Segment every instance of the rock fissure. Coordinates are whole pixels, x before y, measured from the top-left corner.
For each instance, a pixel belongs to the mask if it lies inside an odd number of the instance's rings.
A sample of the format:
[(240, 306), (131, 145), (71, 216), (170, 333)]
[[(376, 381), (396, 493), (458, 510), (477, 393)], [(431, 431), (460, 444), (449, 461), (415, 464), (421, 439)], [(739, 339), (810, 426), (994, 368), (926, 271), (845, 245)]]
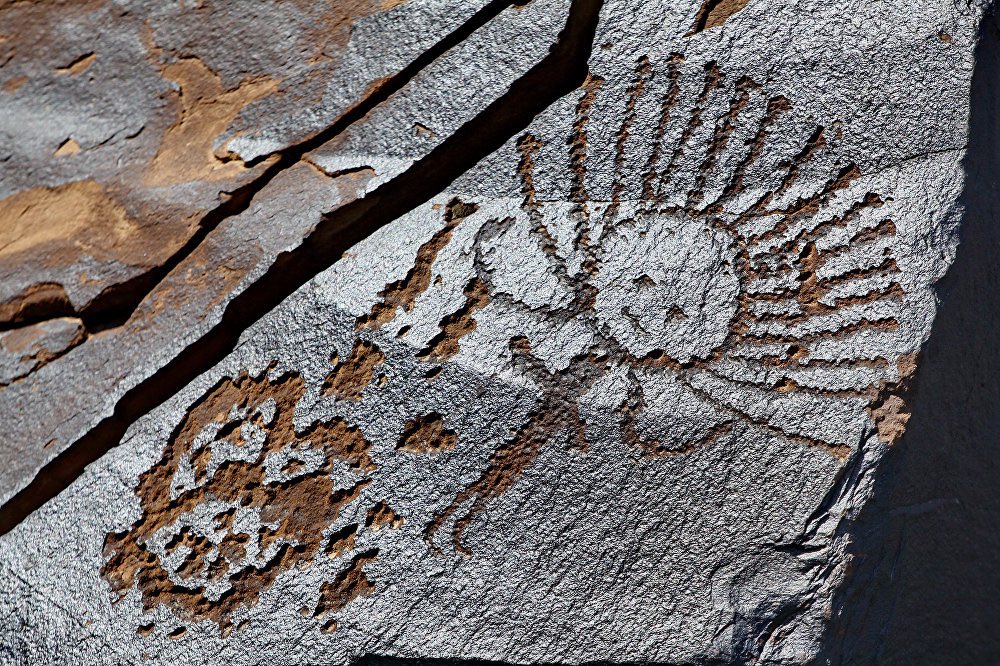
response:
[[(574, 0), (564, 29), (548, 54), (499, 97), (418, 162), (365, 197), (322, 217), (312, 233), (296, 248), (279, 255), (263, 276), (229, 303), (218, 323), (152, 375), (125, 393), (115, 406), (113, 415), (104, 419), (40, 470), (31, 482), (0, 508), (0, 535), (7, 532), (66, 487), (90, 464), (118, 444), (128, 427), (234, 349), (241, 333), (309, 280), (337, 261), (346, 250), (442, 190), (445, 186), (527, 126), (536, 115), (583, 82), (602, 3), (589, 0)], [(326, 140), (314, 138), (295, 151), (303, 153)], [(286, 150), (273, 168), (292, 159), (294, 153)]]

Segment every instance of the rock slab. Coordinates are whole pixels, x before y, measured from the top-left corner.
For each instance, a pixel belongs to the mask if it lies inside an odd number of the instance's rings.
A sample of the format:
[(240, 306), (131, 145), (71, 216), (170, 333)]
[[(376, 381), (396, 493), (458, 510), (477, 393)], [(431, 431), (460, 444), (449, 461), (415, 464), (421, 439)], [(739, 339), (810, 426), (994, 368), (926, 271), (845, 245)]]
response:
[[(955, 256), (980, 4), (931, 3), (711, 2), (650, 3), (609, 0), (602, 6), (584, 81), (438, 194), (369, 236), (244, 332), (235, 350), (130, 427), (123, 441), (0, 540), (0, 572), (10, 584), (0, 598), (0, 655), (14, 663), (403, 663), (408, 659), (480, 660), (510, 663), (809, 663), (821, 653), (838, 591), (849, 582), (851, 523), (871, 495), (874, 474), (909, 422), (907, 392), (936, 314), (935, 286)], [(279, 176), (318, 215), (331, 210), (329, 175), (369, 167), (372, 179), (353, 183), (350, 197), (363, 197), (399, 170), (420, 168), (419, 153), (392, 152), (404, 133), (443, 143), (504, 90), (464, 103), (450, 94), (462, 71), (492, 74), (442, 55), (440, 63)], [(479, 56), (507, 63), (502, 35), (531, 12), (555, 33), (585, 5), (535, 1), (485, 26)], [(74, 319), (63, 317), (36, 334), (0, 338), (5, 353), (76, 345)], [(264, 188), (249, 211), (280, 225), (296, 208)], [(233, 141), (247, 161), (267, 153), (269, 143)], [(4, 364), (30, 380), (31, 360)], [(270, 115), (266, 136), (283, 136), (284, 125)], [(540, 62), (550, 44), (538, 37), (531, 57)], [(506, 80), (524, 75), (532, 63), (518, 62)]]

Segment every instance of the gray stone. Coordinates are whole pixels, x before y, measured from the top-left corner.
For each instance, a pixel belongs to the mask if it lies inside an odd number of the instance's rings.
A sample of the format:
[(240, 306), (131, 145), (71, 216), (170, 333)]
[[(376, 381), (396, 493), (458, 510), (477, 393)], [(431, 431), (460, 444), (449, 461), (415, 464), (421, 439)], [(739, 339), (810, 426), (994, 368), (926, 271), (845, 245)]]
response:
[[(475, 659), (512, 663), (808, 663), (820, 655), (836, 595), (848, 581), (850, 525), (871, 495), (873, 474), (909, 420), (906, 391), (936, 313), (934, 286), (956, 254), (973, 59), (982, 4), (825, 2), (646, 3), (610, 0), (603, 6), (586, 82), (431, 200), (377, 231), (244, 332), (235, 351), (131, 427), (122, 442), (0, 540), (0, 655), (14, 663), (351, 663), (361, 659)], [(448, 93), (476, 45), (473, 40), (411, 82), (412, 87), (306, 158), (325, 173), (400, 173), (499, 94), (453, 99)], [(309, 212), (337, 206), (324, 177), (305, 162), (285, 171), (244, 216), (289, 225), (290, 243), (308, 233)], [(562, 18), (566, 5), (537, 1), (518, 11)], [(490, 30), (484, 27), (489, 53), (517, 54)], [(168, 359), (184, 345), (157, 348), (148, 342), (131, 348)], [(284, 135), (279, 119), (260, 136)], [(222, 243), (235, 261), (242, 246)]]
[[(124, 321), (110, 328), (100, 321), (100, 334), (89, 337), (84, 344), (5, 391), (0, 406), (0, 438), (9, 443), (0, 456), (0, 500), (5, 501), (29, 484), (43, 466), (85, 436), (102, 419), (112, 415), (123, 395), (156, 372), (219, 321), (228, 303), (263, 274), (280, 252), (293, 248), (309, 235), (321, 216), (360, 198), (413, 163), (498, 96), (534, 62), (522, 55), (533, 50), (542, 55), (565, 22), (566, 0), (546, 0), (506, 10), (424, 68), (400, 90), (343, 133), (320, 145), (315, 162), (306, 155), (261, 182), (243, 211), (220, 220), (189, 253), (181, 254), (172, 269), (153, 283)], [(95, 270), (91, 254), (70, 257), (68, 280), (52, 274), (46, 268), (61, 249), (45, 239), (0, 264), (0, 272), (7, 268), (28, 286), (78, 284), (78, 275)], [(427, 38), (401, 38), (400, 53), (386, 60), (370, 54), (373, 47), (347, 46), (345, 58), (341, 98), (361, 77), (380, 78), (366, 69), (356, 50), (367, 53), (375, 73), (404, 56), (412, 57), (417, 44), (427, 46)], [(33, 208), (18, 204), (25, 196), (52, 192), (45, 188), (34, 188), (5, 200), (27, 225), (53, 222), (45, 217), (45, 198)], [(149, 220), (150, 238), (135, 244), (135, 251), (147, 258), (152, 244), (160, 252), (163, 234), (174, 221), (160, 208), (157, 213), (164, 219)], [(407, 24), (406, 15), (427, 21), (445, 12), (446, 3), (429, 2), (397, 19), (400, 31), (421, 31), (423, 23)], [(502, 58), (485, 63), (475, 89), (469, 87), (464, 63), (492, 44)], [(86, 196), (105, 197), (101, 184), (69, 184), (71, 203), (89, 211)], [(75, 226), (108, 236), (107, 223), (84, 219)], [(177, 186), (187, 192), (198, 183), (197, 175), (181, 170), (184, 182)], [(413, 98), (436, 110), (434, 119), (414, 112)], [(339, 117), (344, 109), (332, 103), (324, 109), (323, 122)], [(298, 125), (299, 134), (317, 133), (321, 121), (314, 118), (311, 125)], [(119, 211), (117, 205), (102, 198), (97, 211)], [(376, 39), (371, 31), (354, 31), (352, 40)], [(414, 129), (421, 122), (436, 128), (431, 137)], [(368, 138), (360, 163), (354, 146)], [(215, 21), (229, 21), (228, 13), (209, 13)], [(261, 127), (271, 143), (278, 129)], [(213, 67), (230, 62), (218, 54), (219, 62), (206, 55)], [(124, 260), (120, 255), (108, 260), (119, 269)], [(176, 155), (164, 164), (175, 165), (184, 157)], [(66, 238), (64, 245), (78, 246), (76, 239)], [(15, 280), (3, 284), (20, 291)], [(447, 21), (434, 29), (456, 27)], [(333, 108), (341, 108), (336, 116), (328, 116)], [(209, 142), (213, 135), (195, 137)]]

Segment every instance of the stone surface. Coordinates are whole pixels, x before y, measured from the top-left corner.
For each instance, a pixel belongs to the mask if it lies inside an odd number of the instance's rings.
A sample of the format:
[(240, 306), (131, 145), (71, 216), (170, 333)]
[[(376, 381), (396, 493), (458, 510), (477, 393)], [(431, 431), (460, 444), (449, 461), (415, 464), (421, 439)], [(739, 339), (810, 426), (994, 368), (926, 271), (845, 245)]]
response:
[[(0, 539), (0, 655), (15, 663), (252, 663), (353, 662), (429, 658), (525, 663), (809, 663), (823, 652), (837, 596), (849, 584), (851, 524), (869, 499), (878, 466), (910, 421), (907, 392), (936, 311), (934, 286), (956, 254), (979, 5), (752, 1), (651, 3), (610, 0), (603, 5), (586, 80), (442, 192), (373, 234), (244, 332), (235, 350), (130, 428), (123, 442)], [(443, 144), (543, 56), (566, 18), (567, 3), (537, 1), (498, 15), (351, 126), (272, 178), (240, 215), (225, 219), (160, 285), (161, 290), (194, 277), (199, 297), (220, 299), (194, 311), (181, 285), (141, 303), (134, 317), (152, 317), (148, 332), (134, 320), (79, 343), (75, 319), (59, 319), (4, 334), (5, 374), (28, 375), (2, 390), (6, 421), (36, 418), (42, 403), (60, 409), (60, 383), (117, 363), (122, 375), (154, 372), (206, 328), (232, 293), (261, 274), (268, 257), (306, 237), (319, 215), (372, 192)], [(247, 161), (274, 151), (270, 141), (296, 141), (296, 112), (262, 103), (239, 118), (228, 145)], [(51, 423), (72, 422), (52, 451), (70, 446), (115, 401), (99, 391), (97, 402), (67, 402)], [(3, 479), (9, 497), (50, 457), (33, 437), (15, 457), (28, 460)], [(247, 250), (262, 227), (279, 236), (256, 256)], [(157, 329), (156, 311), (191, 319)], [(184, 42), (198, 31), (177, 22), (174, 39)], [(87, 356), (104, 335), (105, 356)], [(201, 287), (208, 270), (221, 286)]]
[(322, 3), (120, 3), (15, 3), (3, 8), (2, 75), (0, 134), (5, 168), (0, 179), (0, 213), (5, 219), (0, 280), (0, 323), (39, 318), (52, 311), (79, 312), (111, 308), (120, 297), (114, 291), (167, 262), (205, 222), (204, 216), (261, 174), (278, 153), (321, 131), (462, 22), (484, 3), (381, 3), (376, 2)]
[[(219, 320), (227, 303), (266, 270), (278, 253), (300, 244), (323, 215), (353, 201), (404, 170), (501, 93), (534, 62), (521, 56), (534, 50), (540, 57), (565, 23), (566, 0), (539, 0), (528, 7), (508, 9), (423, 69), (400, 90), (350, 127), (350, 131), (318, 146), (318, 157), (298, 159), (263, 179), (244, 210), (218, 221), (199, 243), (153, 284), (120, 325), (84, 332), (88, 339), (71, 353), (5, 391), (0, 439), (8, 442), (0, 475), (0, 499), (7, 500), (31, 481), (44, 465), (91, 430), (100, 419), (112, 414), (124, 393), (157, 371)], [(0, 216), (10, 212), (14, 223), (1, 232), (11, 234), (11, 258), (0, 265), (33, 289), (42, 284), (57, 290), (66, 280), (46, 270), (64, 245), (78, 251), (66, 263), (72, 281), (93, 262), (98, 251), (82, 246), (75, 236), (38, 240), (21, 230), (45, 228), (65, 210), (83, 210), (72, 234), (87, 230), (105, 243), (113, 227), (123, 240), (110, 239), (118, 251), (124, 243), (144, 258), (154, 251), (173, 251), (159, 238), (174, 221), (162, 207), (156, 213), (165, 217), (149, 221), (150, 236), (136, 236), (113, 201), (90, 205), (81, 192), (103, 197), (101, 185), (89, 181), (57, 186), (70, 188), (57, 205), (37, 194), (38, 189), (19, 192), (0, 203)], [(356, 79), (382, 72), (388, 63), (403, 64), (403, 56), (414, 57), (417, 46), (429, 46), (428, 36), (405, 38), (425, 23), (442, 32), (455, 23), (433, 24), (434, 17), (445, 12), (445, 4), (432, 2), (393, 19), (392, 26), (378, 29), (401, 34), (398, 54), (377, 59), (363, 43), (345, 46), (340, 83), (337, 100), (359, 84)], [(320, 131), (323, 123), (337, 119), (329, 110), (347, 107), (330, 101), (319, 119), (298, 122), (295, 138)], [(468, 62), (489, 45), (496, 45), (496, 60), (483, 60), (477, 86), (470, 88)], [(186, 180), (176, 184), (181, 199), (198, 184), (197, 171), (178, 167)], [(156, 155), (146, 170), (183, 163), (182, 155), (174, 154), (159, 161)], [(184, 138), (202, 147), (207, 151), (216, 134)], [(374, 29), (351, 31), (353, 41), (378, 38)], [(272, 149), (278, 130), (266, 124), (259, 129)], [(125, 259), (112, 251), (106, 259), (119, 268)], [(213, 21), (226, 22), (232, 17), (209, 12)], [(254, 152), (264, 143), (241, 142)], [(122, 349), (149, 350), (141, 354), (122, 354)], [(198, 119), (211, 114), (193, 109)], [(421, 99), (423, 108), (415, 108), (412, 99)], [(16, 280), (0, 282), (14, 289)], [(222, 134), (225, 123), (212, 130)]]

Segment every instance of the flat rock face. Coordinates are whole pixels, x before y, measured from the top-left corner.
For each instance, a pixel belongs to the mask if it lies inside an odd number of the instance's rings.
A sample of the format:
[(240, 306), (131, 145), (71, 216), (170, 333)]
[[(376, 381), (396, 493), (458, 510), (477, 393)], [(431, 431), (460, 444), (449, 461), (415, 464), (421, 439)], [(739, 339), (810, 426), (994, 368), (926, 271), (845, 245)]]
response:
[[(144, 56), (100, 70), (97, 57), (79, 74), (110, 99), (136, 88), (135, 80), (161, 67), (161, 86), (170, 86), (175, 69), (197, 79), (197, 102), (186, 102), (184, 85), (163, 93), (178, 103), (160, 108), (160, 98), (129, 97), (136, 106), (150, 105), (161, 120), (179, 114), (160, 140), (160, 149), (136, 153), (119, 144), (117, 156), (104, 155), (105, 148), (83, 149), (68, 162), (60, 155), (12, 154), (10, 163), (24, 163), (45, 186), (17, 190), (22, 171), (6, 168), (0, 180), (17, 192), (0, 201), (0, 277), (0, 293), (0, 327), (31, 328), (52, 315), (83, 316), (83, 331), (77, 349), (65, 347), (33, 366), (34, 373), (13, 370), (1, 405), (0, 439), (10, 443), (0, 455), (0, 499), (6, 501), (33, 480), (41, 468), (114, 413), (124, 394), (163, 368), (208, 328), (218, 323), (227, 304), (268, 269), (278, 254), (300, 244), (325, 214), (361, 199), (424, 156), (504, 91), (542, 56), (565, 23), (568, 0), (540, 0), (525, 8), (485, 7), (469, 27), (457, 21), (471, 13), (471, 2), (454, 13), (445, 2), (406, 3), (388, 11), (388, 25), (365, 27), (382, 14), (359, 17), (335, 53), (337, 63), (300, 81), (290, 74), (267, 95), (305, 100), (330, 84), (336, 97), (321, 104), (322, 115), (301, 119), (302, 105), (289, 112), (278, 144), (275, 115), (263, 114), (254, 140), (245, 132), (223, 144), (218, 144), (244, 117), (238, 105), (222, 118), (226, 85), (195, 53), (235, 81), (239, 71), (229, 51), (211, 45), (185, 14), (165, 16), (153, 6), (146, 24), (95, 9), (78, 20), (109, 20), (138, 47), (152, 38), (143, 26), (162, 24), (167, 48), (148, 45)], [(25, 143), (14, 138), (40, 100), (26, 96), (27, 82), (5, 103), (12, 146), (38, 152), (42, 139)], [(202, 11), (208, 23), (261, 26), (307, 20), (290, 4), (269, 13), (237, 20), (228, 12)], [(396, 72), (459, 29), (472, 32), (412, 76)], [(293, 53), (272, 55), (264, 60), (248, 59), (246, 81), (261, 79), (281, 63), (291, 67)], [(108, 193), (113, 190), (150, 200), (151, 217), (135, 214)], [(52, 85), (42, 95), (70, 108), (78, 102), (78, 88)], [(5, 70), (16, 72), (41, 70), (44, 60), (17, 58), (17, 51)], [(337, 131), (351, 107), (372, 108), (345, 131)], [(249, 168), (238, 158), (214, 155), (216, 143), (231, 152), (238, 143)], [(69, 18), (51, 9), (42, 18), (61, 27)], [(45, 132), (66, 132), (66, 123), (42, 123)], [(64, 74), (43, 70), (36, 78), (48, 76), (65, 85)], [(66, 180), (51, 186), (43, 168)], [(379, 103), (377, 90), (400, 89)], [(476, 54), (491, 47), (496, 59), (487, 61)], [(170, 182), (162, 179), (165, 168), (176, 170)], [(197, 205), (197, 211), (177, 209), (173, 204)], [(140, 126), (140, 138), (154, 133)], [(468, 86), (474, 73), (479, 84)]]
[(0, 324), (35, 319), (57, 309), (77, 312), (111, 307), (116, 288), (163, 264), (199, 228), (199, 218), (236, 190), (262, 175), (267, 160), (325, 128), (486, 3), (468, 2), (455, 7), (439, 2), (262, 3), (252, 8), (201, 3), (119, 3), (97, 2), (18, 3), (3, 9), (4, 33), (0, 51), (2, 78), (0, 133), (5, 168), (0, 181), (0, 214), (3, 218)]
[[(602, 7), (585, 80), (444, 190), (369, 236), (245, 331), (234, 351), (130, 427), (123, 441), (0, 539), (0, 655), (14, 663), (332, 663), (429, 658), (526, 663), (640, 662), (809, 663), (820, 651), (837, 590), (847, 583), (849, 524), (871, 493), (872, 475), (909, 420), (905, 394), (935, 314), (934, 286), (954, 257), (979, 5), (768, 1), (647, 3), (610, 0)], [(573, 32), (583, 5), (538, 1), (504, 11), (419, 72), (401, 90), (273, 177), (238, 217), (246, 242), (257, 228), (295, 229), (262, 258), (296, 245), (322, 215), (392, 184), (397, 173), (419, 173), (422, 156), (444, 146), (546, 54), (564, 23)], [(301, 108), (264, 97), (227, 124), (222, 140), (245, 161), (302, 139)], [(41, 355), (81, 355), (79, 319), (62, 318), (0, 336), (2, 375), (28, 388)], [(183, 350), (217, 315), (201, 315), (188, 337), (152, 350), (149, 337), (119, 335), (102, 358), (139, 357), (148, 374)], [(379, 35), (436, 6), (414, 0), (349, 33), (380, 54)], [(78, 420), (56, 449), (70, 447), (115, 401), (105, 396)], [(176, 21), (158, 39), (197, 46), (204, 26)], [(215, 307), (262, 274), (267, 258), (239, 270)], [(6, 481), (8, 497), (25, 485), (47, 458), (42, 455)], [(211, 12), (212, 20), (251, 32), (264, 18)], [(220, 72), (251, 66), (232, 53), (217, 53)], [(250, 60), (263, 72), (282, 60), (265, 49)], [(327, 124), (337, 104), (322, 96), (316, 124)], [(237, 262), (244, 246), (208, 238)], [(188, 302), (167, 300), (165, 313), (186, 312)], [(350, 40), (333, 61), (351, 63)]]

